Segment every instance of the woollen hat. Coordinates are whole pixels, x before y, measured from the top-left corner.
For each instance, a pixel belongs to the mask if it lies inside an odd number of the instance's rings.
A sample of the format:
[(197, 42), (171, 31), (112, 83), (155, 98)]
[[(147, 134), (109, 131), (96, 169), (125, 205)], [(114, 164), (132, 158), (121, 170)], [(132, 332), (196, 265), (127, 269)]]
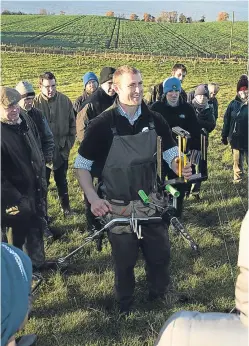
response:
[(244, 74), (244, 75), (241, 76), (237, 84), (237, 92), (238, 92), (242, 90), (248, 90), (248, 76)]
[(82, 80), (83, 80), (84, 87), (86, 87), (87, 83), (91, 80), (93, 80), (97, 82), (98, 84), (98, 79), (96, 75), (92, 72), (88, 72), (82, 76)]
[(16, 85), (15, 89), (19, 92), (23, 99), (24, 98), (30, 96), (35, 96), (35, 93), (32, 84), (27, 81), (21, 81)]
[(115, 69), (111, 67), (105, 67), (101, 70), (100, 75), (100, 84), (102, 84), (110, 80), (112, 80), (114, 72), (115, 72)]
[(208, 87), (204, 84), (200, 84), (195, 90), (194, 96), (200, 95), (207, 96), (205, 97), (209, 98), (209, 94)]
[(169, 77), (163, 81), (163, 93), (166, 94), (171, 91), (177, 91), (181, 92), (181, 83), (179, 79), (175, 77)]
[(27, 314), (29, 306), (29, 296), (31, 288), (32, 272), (32, 264), (30, 258), (21, 250), (5, 243), (1, 243), (1, 274), (2, 278), (1, 283), (1, 345), (6, 345), (8, 341), (20, 328)]
[(15, 89), (7, 87), (1, 86), (0, 87), (0, 104), (6, 109), (11, 106), (18, 103), (21, 99), (21, 96), (19, 92)]

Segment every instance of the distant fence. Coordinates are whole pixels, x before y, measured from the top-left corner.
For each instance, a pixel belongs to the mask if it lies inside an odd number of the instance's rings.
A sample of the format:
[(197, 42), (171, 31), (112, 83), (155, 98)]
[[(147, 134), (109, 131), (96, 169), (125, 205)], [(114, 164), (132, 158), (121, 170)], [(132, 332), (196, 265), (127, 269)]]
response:
[(92, 58), (102, 56), (106, 58), (110, 58), (113, 60), (117, 60), (126, 59), (127, 61), (135, 58), (137, 60), (158, 60), (156, 59), (165, 60), (173, 60), (181, 58), (184, 59), (190, 59), (213, 60), (223, 60), (247, 62), (247, 57), (241, 56), (233, 56), (229, 59), (229, 55), (223, 55), (213, 54), (211, 57), (209, 54), (201, 55), (191, 55), (187, 54), (179, 56), (166, 55), (162, 53), (154, 54), (156, 53), (150, 53), (124, 52), (108, 50), (103, 51), (93, 50), (84, 51), (63, 49), (62, 47), (42, 47), (22, 45), (5, 44), (1, 44), (1, 52), (19, 52), (39, 54), (65, 55), (74, 56), (82, 56)]

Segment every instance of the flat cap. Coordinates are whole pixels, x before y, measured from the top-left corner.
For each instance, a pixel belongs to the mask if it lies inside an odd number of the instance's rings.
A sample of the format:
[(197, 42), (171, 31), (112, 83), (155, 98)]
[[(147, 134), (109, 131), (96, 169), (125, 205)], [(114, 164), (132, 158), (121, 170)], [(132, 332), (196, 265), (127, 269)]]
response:
[(2, 108), (6, 108), (6, 109), (11, 106), (18, 103), (21, 99), (22, 98), (20, 94), (16, 89), (2, 86), (0, 86), (0, 104), (4, 107)]

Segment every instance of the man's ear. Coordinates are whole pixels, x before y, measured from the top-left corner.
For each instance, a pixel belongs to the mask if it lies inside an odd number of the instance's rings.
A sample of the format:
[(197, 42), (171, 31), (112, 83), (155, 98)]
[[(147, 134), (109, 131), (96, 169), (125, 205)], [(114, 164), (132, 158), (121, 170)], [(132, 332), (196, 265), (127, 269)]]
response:
[(119, 86), (117, 84), (113, 84), (113, 87), (116, 93), (119, 94)]

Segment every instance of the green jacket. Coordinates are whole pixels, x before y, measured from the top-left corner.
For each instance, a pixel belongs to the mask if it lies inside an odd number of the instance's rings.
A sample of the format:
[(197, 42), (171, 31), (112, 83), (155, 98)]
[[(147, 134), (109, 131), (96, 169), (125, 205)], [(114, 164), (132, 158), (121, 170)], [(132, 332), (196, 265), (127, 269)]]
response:
[(48, 99), (45, 95), (41, 94), (37, 95), (34, 100), (34, 106), (39, 109), (40, 109), (47, 119), (49, 125), (54, 137), (55, 147), (53, 158), (53, 169), (55, 170), (59, 168), (62, 164), (64, 160), (68, 160), (69, 155), (70, 151), (74, 144), (75, 140), (76, 132), (76, 128), (75, 117), (72, 103), (69, 98), (65, 95), (57, 91), (55, 96), (51, 99)]

